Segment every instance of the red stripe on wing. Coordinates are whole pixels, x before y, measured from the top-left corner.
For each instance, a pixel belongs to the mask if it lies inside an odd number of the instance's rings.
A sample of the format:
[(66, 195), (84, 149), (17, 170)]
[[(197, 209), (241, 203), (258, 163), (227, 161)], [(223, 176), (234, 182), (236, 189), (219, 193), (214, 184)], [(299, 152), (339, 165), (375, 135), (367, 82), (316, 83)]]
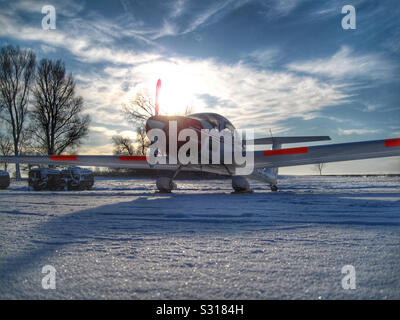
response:
[(75, 155), (53, 155), (48, 157), (50, 158), (48, 159), (55, 161), (78, 161), (77, 156)]
[(147, 161), (147, 160), (146, 156), (120, 156), (120, 161)]
[(263, 155), (265, 156), (284, 155), (293, 154), (297, 154), (308, 153), (308, 147), (299, 147), (295, 148), (279, 149), (272, 150), (268, 150), (264, 151)]
[(400, 145), (400, 139), (398, 138), (396, 139), (386, 139), (385, 142), (385, 147), (399, 147)]

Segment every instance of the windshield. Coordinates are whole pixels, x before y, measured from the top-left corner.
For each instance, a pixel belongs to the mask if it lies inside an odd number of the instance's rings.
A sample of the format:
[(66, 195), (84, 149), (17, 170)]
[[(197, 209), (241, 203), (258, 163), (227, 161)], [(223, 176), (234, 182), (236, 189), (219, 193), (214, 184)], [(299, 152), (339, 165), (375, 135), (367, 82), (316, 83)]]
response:
[[(213, 129), (217, 129), (217, 130), (221, 131), (225, 129), (229, 129), (229, 130), (234, 132), (235, 128), (229, 120), (222, 116), (218, 114), (214, 113), (198, 113), (196, 114), (192, 114), (188, 116), (188, 117), (196, 119), (202, 121), (200, 122), (205, 121), (209, 123)], [(205, 126), (205, 129), (212, 129), (210, 128), (206, 128)]]

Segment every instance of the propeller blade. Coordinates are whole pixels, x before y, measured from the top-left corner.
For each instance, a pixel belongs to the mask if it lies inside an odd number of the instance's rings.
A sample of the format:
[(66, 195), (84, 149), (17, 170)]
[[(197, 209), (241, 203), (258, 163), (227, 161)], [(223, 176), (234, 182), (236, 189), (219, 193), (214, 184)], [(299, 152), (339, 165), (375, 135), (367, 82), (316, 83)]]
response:
[(161, 88), (161, 81), (162, 80), (158, 79), (156, 89), (155, 107), (155, 115), (158, 115), (159, 113), (159, 92)]

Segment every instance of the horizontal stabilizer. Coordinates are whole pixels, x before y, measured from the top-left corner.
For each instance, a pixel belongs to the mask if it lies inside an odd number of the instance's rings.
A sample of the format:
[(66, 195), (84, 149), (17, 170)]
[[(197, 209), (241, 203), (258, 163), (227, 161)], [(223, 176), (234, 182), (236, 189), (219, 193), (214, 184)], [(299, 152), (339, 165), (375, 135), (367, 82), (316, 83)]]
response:
[(281, 144), (292, 143), (310, 142), (317, 141), (323, 141), (330, 140), (332, 139), (328, 136), (297, 136), (293, 137), (277, 137), (259, 138), (252, 140), (246, 140), (246, 145), (265, 145), (277, 143)]

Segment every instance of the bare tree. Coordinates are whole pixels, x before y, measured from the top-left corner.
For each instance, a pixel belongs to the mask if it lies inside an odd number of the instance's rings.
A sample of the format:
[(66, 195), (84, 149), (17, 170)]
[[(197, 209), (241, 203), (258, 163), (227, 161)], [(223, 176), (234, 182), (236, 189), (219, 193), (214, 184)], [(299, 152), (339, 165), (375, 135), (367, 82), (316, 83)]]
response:
[(129, 120), (135, 123), (143, 124), (147, 119), (155, 114), (155, 109), (154, 105), (149, 96), (145, 95), (141, 93), (137, 93), (135, 99), (128, 104), (123, 104), (122, 109), (123, 112), (128, 119)]
[(140, 126), (139, 125), (136, 129), (136, 135), (137, 151), (136, 153), (140, 155), (146, 155), (148, 147), (149, 147), (151, 143), (147, 136), (146, 131), (146, 129), (144, 125)]
[(188, 104), (189, 105), (186, 105), (184, 113), (185, 117), (186, 116), (190, 114), (194, 113), (194, 108), (193, 106)]
[[(22, 135), (25, 129), (26, 118), (28, 111), (28, 102), (31, 85), (34, 77), (35, 67), (35, 54), (30, 50), (22, 50), (18, 47), (10, 46), (2, 48), (0, 52), (0, 116), (10, 126), (13, 143), (14, 155), (18, 156), (20, 152), (20, 144)], [(16, 164), (16, 179), (19, 180), (21, 179), (19, 164)]]
[(112, 141), (114, 148), (114, 149), (113, 153), (117, 155), (134, 155), (135, 151), (134, 146), (132, 141), (129, 137), (125, 137), (118, 135), (116, 135), (112, 137)]
[[(12, 139), (9, 135), (5, 134), (0, 134), (0, 151), (1, 155), (5, 156), (9, 156), (13, 154), (13, 144)], [(8, 167), (6, 162), (4, 162), (4, 170), (7, 171), (7, 167)]]
[[(123, 104), (122, 109), (123, 113), (129, 121), (133, 122), (136, 126), (136, 140), (137, 148), (136, 153), (140, 155), (146, 155), (147, 150), (150, 145), (150, 141), (147, 137), (146, 132), (145, 123), (149, 117), (155, 115), (155, 107), (150, 97), (142, 93), (137, 93), (135, 99), (128, 104)], [(194, 107), (187, 105), (184, 112), (184, 115), (187, 115), (193, 112)]]
[(326, 166), (326, 164), (324, 163), (319, 163), (315, 164), (315, 166), (319, 172), (320, 175), (322, 175), (322, 171)]
[(82, 115), (83, 105), (83, 98), (75, 95), (75, 83), (72, 74), (66, 74), (65, 65), (61, 60), (53, 61), (46, 59), (42, 59), (39, 64), (36, 77), (35, 85), (33, 90), (34, 100), (34, 106), (32, 112), (33, 133), (43, 151), (50, 155), (56, 154), (60, 154), (66, 150), (70, 150), (79, 146), (82, 140), (88, 133), (88, 128), (90, 120), (89, 115)]
[[(148, 118), (155, 115), (155, 107), (150, 97), (142, 93), (137, 93), (135, 98), (130, 103), (122, 105), (122, 111), (126, 118), (134, 123), (138, 123), (142, 124), (147, 121)], [(185, 110), (183, 113), (185, 116), (193, 113), (194, 107), (190, 105), (186, 105)]]
[(149, 117), (155, 115), (155, 107), (150, 97), (142, 93), (137, 93), (135, 99), (128, 104), (124, 104), (122, 107), (122, 110), (127, 119), (132, 122), (136, 127), (136, 140), (137, 148), (135, 153), (142, 155), (145, 155), (148, 147), (151, 144), (146, 135), (145, 123)]

